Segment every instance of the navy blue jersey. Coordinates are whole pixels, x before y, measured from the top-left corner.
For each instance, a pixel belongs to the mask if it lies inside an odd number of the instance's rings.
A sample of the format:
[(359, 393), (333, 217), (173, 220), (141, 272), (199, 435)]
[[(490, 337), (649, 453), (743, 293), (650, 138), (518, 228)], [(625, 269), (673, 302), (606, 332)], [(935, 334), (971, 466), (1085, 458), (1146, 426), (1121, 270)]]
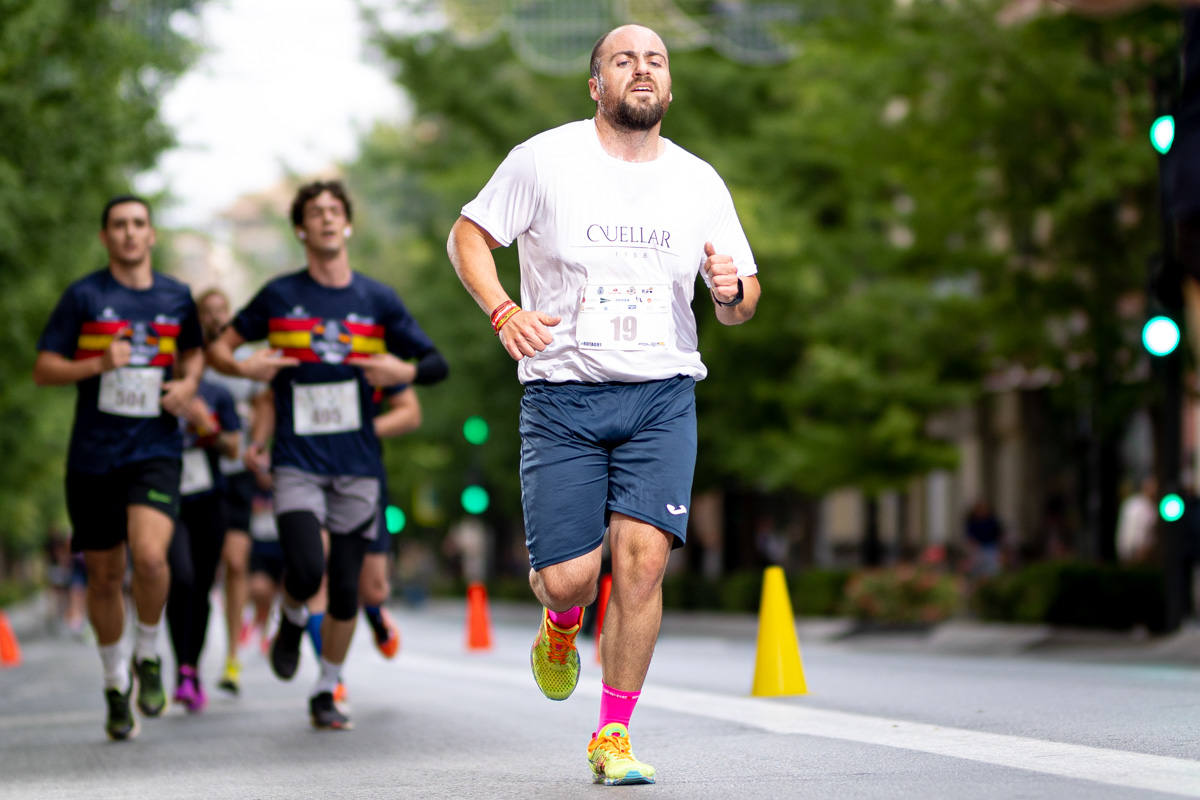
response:
[(271, 461), (277, 466), (288, 466), (323, 475), (377, 476), (379, 470), (380, 446), (372, 424), (375, 409), (374, 390), (354, 362), (385, 351), (404, 359), (419, 358), (434, 350), (433, 343), (411, 316), (393, 289), (377, 281), (354, 272), (350, 285), (338, 288), (321, 286), (304, 270), (273, 279), (239, 312), (232, 323), (235, 331), (249, 342), (267, 338), (269, 345), (302, 362), (299, 366), (281, 369), (272, 382), (277, 420)]
[[(201, 436), (192, 425), (180, 420), (181, 429), (183, 433), (184, 459), (181, 494), (185, 500), (209, 495), (213, 492), (225, 489), (224, 477), (220, 469), (220, 456), (217, 444), (217, 432)], [(241, 420), (231, 393), (225, 386), (208, 380), (201, 380), (197, 393), (204, 401), (210, 410), (215, 424), (210, 430), (222, 432), (237, 431), (241, 429)], [(204, 463), (189, 463), (189, 458), (202, 458)], [(197, 455), (192, 457), (192, 451), (199, 451)]]
[(152, 287), (142, 290), (123, 286), (106, 267), (77, 280), (64, 292), (37, 342), (37, 350), (53, 352), (75, 360), (101, 357), (115, 337), (128, 339), (133, 347), (130, 365), (79, 382), (68, 460), (69, 470), (100, 475), (122, 465), (153, 458), (180, 458), (182, 443), (177, 418), (160, 408), (161, 384), (173, 378), (177, 355), (201, 346), (202, 336), (195, 305), (188, 287), (178, 280), (154, 272)]

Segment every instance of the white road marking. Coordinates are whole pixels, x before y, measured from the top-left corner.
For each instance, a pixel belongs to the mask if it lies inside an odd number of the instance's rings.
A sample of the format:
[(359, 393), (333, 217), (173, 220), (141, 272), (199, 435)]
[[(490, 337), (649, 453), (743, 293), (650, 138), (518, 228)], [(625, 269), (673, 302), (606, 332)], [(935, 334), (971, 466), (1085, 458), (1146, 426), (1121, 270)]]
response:
[[(818, 709), (782, 701), (671, 688), (648, 683), (638, 704), (717, 719), (781, 734), (806, 735), (916, 751), (1115, 786), (1200, 798), (1200, 761), (985, 732), (860, 714)], [(443, 677), (467, 678), (533, 689), (529, 669), (476, 661), (433, 657), (407, 653), (404, 658), (406, 668)], [(576, 694), (599, 697), (599, 686), (590, 682), (579, 685)]]

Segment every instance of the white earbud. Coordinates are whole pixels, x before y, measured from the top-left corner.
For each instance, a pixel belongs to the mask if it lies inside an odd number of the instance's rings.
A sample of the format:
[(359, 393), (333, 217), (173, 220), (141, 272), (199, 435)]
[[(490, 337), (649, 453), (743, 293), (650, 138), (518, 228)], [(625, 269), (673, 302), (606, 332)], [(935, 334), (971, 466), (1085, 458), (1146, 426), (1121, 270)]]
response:
[(345, 238), (350, 238), (352, 235), (352, 228), (349, 226), (345, 226), (343, 232)]
[(307, 236), (306, 237), (306, 232), (302, 231), (297, 231), (297, 235), (300, 240), (306, 240)]

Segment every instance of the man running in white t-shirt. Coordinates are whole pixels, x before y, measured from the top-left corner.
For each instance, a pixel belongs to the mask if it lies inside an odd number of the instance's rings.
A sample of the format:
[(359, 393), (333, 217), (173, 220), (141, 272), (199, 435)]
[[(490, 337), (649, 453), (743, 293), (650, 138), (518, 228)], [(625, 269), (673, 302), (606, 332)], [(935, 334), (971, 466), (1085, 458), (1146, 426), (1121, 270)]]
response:
[[(522, 494), (533, 591), (545, 608), (530, 658), (535, 680), (547, 698), (565, 700), (577, 685), (580, 666), (574, 643), (584, 607), (595, 599), (606, 523), (609, 531), (614, 581), (601, 645), (603, 678), (599, 723), (587, 750), (594, 779), (609, 784), (654, 783), (655, 768), (636, 759), (629, 748), (628, 724), (650, 663), (661, 620), (661, 582), (671, 549), (684, 543), (696, 451), (694, 383), (707, 375), (697, 349), (697, 327), (691, 308), (697, 271), (711, 292), (718, 321), (734, 326), (752, 318), (760, 293), (753, 257), (726, 186), (711, 166), (660, 136), (661, 119), (672, 98), (668, 51), (657, 33), (630, 24), (607, 33), (592, 50), (589, 90), (598, 107), (595, 117), (549, 130), (515, 147), (477, 197), (465, 206), (450, 235), (447, 252), (462, 282), (491, 320), (525, 387), (520, 413)], [(518, 241), (521, 273), (521, 307), (512, 302), (500, 283), (491, 250)]]

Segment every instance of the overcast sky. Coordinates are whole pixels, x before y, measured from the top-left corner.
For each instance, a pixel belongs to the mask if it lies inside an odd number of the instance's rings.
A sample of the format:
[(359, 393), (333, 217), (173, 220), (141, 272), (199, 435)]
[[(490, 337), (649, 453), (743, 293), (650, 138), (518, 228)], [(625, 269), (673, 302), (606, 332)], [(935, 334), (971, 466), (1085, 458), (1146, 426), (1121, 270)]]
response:
[(164, 225), (205, 228), (214, 215), (241, 194), (266, 188), (285, 174), (284, 165), (304, 175), (353, 156), (358, 135), (378, 119), (397, 120), (403, 116), (402, 97), (381, 66), (368, 62), (364, 30), (353, 0), (215, 0), (205, 5), (196, 30), (208, 51), (166, 96), (161, 113), (175, 131), (180, 145), (161, 156), (158, 168), (139, 177), (137, 189), (150, 193), (168, 186), (178, 203), (157, 212)]

